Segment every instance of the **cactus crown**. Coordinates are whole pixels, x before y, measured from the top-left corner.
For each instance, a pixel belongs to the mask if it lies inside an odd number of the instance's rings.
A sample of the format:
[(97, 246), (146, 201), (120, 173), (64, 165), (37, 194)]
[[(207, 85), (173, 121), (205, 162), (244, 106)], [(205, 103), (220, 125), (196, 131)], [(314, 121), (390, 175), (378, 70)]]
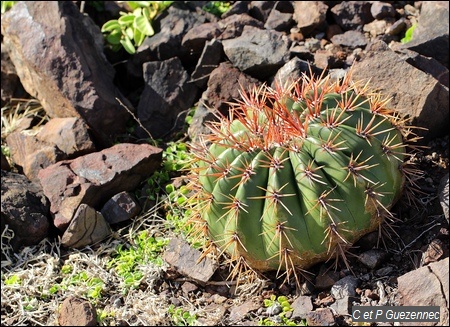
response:
[(204, 136), (190, 147), (196, 158), (190, 176), (193, 208), (190, 222), (195, 224), (194, 233), (205, 234), (211, 242), (209, 250), (214, 249), (227, 256), (232, 264), (231, 278), (235, 278), (245, 272), (276, 270), (283, 273), (288, 281), (291, 275), (298, 281), (296, 272), (340, 254), (363, 235), (377, 229), (385, 218), (394, 218), (389, 210), (400, 197), (406, 181), (413, 181), (415, 175), (406, 166), (407, 155), (405, 140), (411, 132), (404, 119), (386, 107), (388, 102), (379, 95), (368, 91), (368, 84), (353, 83), (350, 71), (342, 81), (332, 81), (330, 77), (308, 77), (305, 73), (301, 79), (287, 86), (273, 89), (267, 86), (255, 87), (248, 93), (241, 91), (242, 99), (233, 104), (229, 112), (229, 117), (219, 116), (219, 120), (210, 124), (211, 134)]

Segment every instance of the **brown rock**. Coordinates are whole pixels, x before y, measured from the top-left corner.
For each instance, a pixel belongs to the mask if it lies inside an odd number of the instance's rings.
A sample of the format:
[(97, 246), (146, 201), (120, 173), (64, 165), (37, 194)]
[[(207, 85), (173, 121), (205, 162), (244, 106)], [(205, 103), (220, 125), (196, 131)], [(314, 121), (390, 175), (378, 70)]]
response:
[(230, 324), (233, 324), (240, 320), (244, 319), (246, 314), (252, 311), (256, 310), (261, 307), (261, 301), (256, 298), (255, 298), (248, 300), (242, 304), (234, 307), (230, 310), (229, 320)]
[(125, 124), (129, 115), (116, 100), (117, 97), (130, 108), (128, 101), (122, 96), (113, 83), (115, 71), (103, 54), (103, 49), (96, 39), (101, 36), (100, 30), (87, 15), (81, 14), (75, 4), (70, 1), (55, 2), (47, 1), (31, 1), (18, 3), (2, 16), (1, 25), (3, 39), (25, 90), (31, 95), (39, 100), (50, 117), (82, 117), (92, 129), (96, 137), (105, 146), (111, 145), (113, 136), (125, 131)]
[(6, 141), (10, 150), (12, 160), (17, 166), (21, 167), (24, 175), (28, 177), (31, 181), (38, 181), (38, 174), (40, 170), (66, 158), (65, 154), (54, 145), (48, 144), (44, 142), (37, 140), (35, 136), (30, 134), (25, 131), (13, 132), (7, 136)]
[[(449, 291), (449, 257), (438, 262), (434, 262), (425, 267), (414, 270), (403, 275), (398, 278), (398, 291), (401, 296), (400, 304), (404, 306), (438, 306), (441, 308), (440, 321), (440, 325), (445, 326), (449, 326), (449, 311), (448, 307)], [(416, 325), (429, 326), (434, 325), (434, 323), (424, 323), (416, 323)]]
[(167, 246), (163, 256), (163, 259), (172, 266), (180, 273), (201, 283), (206, 283), (213, 275), (216, 269), (214, 263), (207, 257), (199, 263), (198, 260), (201, 256), (201, 252), (195, 249), (191, 248), (189, 244), (183, 240), (175, 238), (172, 238)]
[(313, 306), (312, 301), (310, 296), (300, 296), (295, 299), (291, 305), (293, 312), (291, 318), (293, 319), (298, 318), (302, 319), (306, 319), (307, 313), (313, 310)]
[(70, 296), (63, 301), (58, 317), (58, 321), (60, 326), (97, 326), (96, 315), (97, 317), (96, 310), (90, 302)]
[(297, 26), (301, 31), (303, 35), (308, 34), (314, 30), (322, 28), (326, 19), (326, 15), (328, 7), (324, 2), (320, 1), (296, 1), (292, 4), (294, 5), (294, 10), (293, 19), (297, 22)]
[(42, 128), (36, 136), (37, 139), (48, 144), (56, 145), (61, 151), (67, 155), (67, 158), (72, 158), (89, 153), (94, 152), (95, 150), (95, 146), (91, 139), (88, 131), (88, 127), (82, 119), (74, 117), (70, 117), (68, 118), (53, 118), (46, 124)]
[(44, 169), (39, 172), (39, 178), (45, 194), (49, 198), (51, 205), (50, 210), (54, 217), (54, 225), (62, 231), (66, 229), (79, 205), (85, 203), (98, 210), (108, 199), (119, 192), (134, 190), (143, 179), (149, 176), (160, 166), (162, 150), (147, 144), (132, 144), (122, 143), (101, 151), (85, 155), (72, 160), (61, 161)]
[(331, 326), (335, 325), (335, 320), (331, 309), (327, 308), (320, 308), (314, 311), (310, 311), (307, 315), (306, 320), (308, 326)]
[(67, 247), (77, 248), (81, 248), (87, 245), (91, 245), (101, 241), (110, 235), (111, 231), (108, 224), (101, 214), (91, 207), (85, 204), (80, 204), (71, 221), (68, 227), (61, 238), (61, 244)]

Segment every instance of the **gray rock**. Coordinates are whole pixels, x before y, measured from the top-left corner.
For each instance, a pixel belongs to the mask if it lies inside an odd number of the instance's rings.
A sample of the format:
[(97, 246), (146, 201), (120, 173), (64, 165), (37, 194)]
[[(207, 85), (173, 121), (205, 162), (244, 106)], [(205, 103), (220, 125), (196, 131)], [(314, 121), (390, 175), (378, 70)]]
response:
[(191, 247), (186, 241), (176, 238), (172, 238), (167, 246), (162, 258), (181, 274), (202, 284), (206, 283), (211, 278), (217, 268), (210, 258), (206, 257), (201, 261), (197, 262), (201, 255), (201, 252)]
[(182, 126), (183, 120), (178, 117), (193, 105), (196, 98), (198, 89), (194, 84), (189, 83), (190, 77), (183, 67), (179, 58), (176, 57), (162, 61), (154, 61), (143, 64), (144, 74), (145, 88), (141, 96), (137, 110), (137, 116), (143, 126), (147, 129), (146, 131), (139, 127), (136, 132), (139, 137), (144, 138), (149, 138), (148, 131), (153, 138), (161, 138), (178, 129)]
[(94, 244), (103, 240), (111, 234), (111, 230), (108, 224), (100, 212), (98, 212), (93, 208), (85, 204), (80, 204), (73, 217), (68, 227), (62, 236), (61, 240), (61, 244), (66, 247), (79, 248)]
[(230, 310), (230, 314), (228, 320), (230, 325), (234, 324), (238, 321), (242, 320), (249, 312), (257, 310), (261, 305), (260, 301), (258, 299), (254, 298), (255, 299), (250, 299), (241, 304), (237, 306), (232, 307)]
[(423, 72), (409, 64), (393, 51), (389, 49), (385, 43), (381, 41), (376, 41), (367, 46), (367, 54), (363, 60), (355, 63), (355, 67), (353, 77), (356, 80), (362, 80), (366, 81), (370, 79), (370, 87), (378, 90), (387, 97), (391, 97), (390, 106), (402, 114), (410, 117), (413, 125), (427, 128), (427, 131), (419, 130), (415, 130), (416, 133), (424, 137), (426, 141), (431, 139), (448, 133), (449, 115), (449, 90), (432, 76)]
[(126, 122), (129, 115), (121, 106), (116, 97), (130, 108), (130, 104), (113, 83), (114, 69), (104, 56), (102, 47), (97, 42), (98, 37), (102, 37), (100, 30), (89, 17), (81, 14), (75, 4), (69, 1), (59, 2), (32, 2), (19, 2), (2, 16), (1, 25), (3, 38), (22, 84), (28, 93), (39, 100), (49, 117), (82, 117), (91, 128), (96, 140), (106, 146), (112, 145), (113, 137), (125, 131)]
[(293, 312), (291, 318), (294, 319), (306, 319), (307, 313), (313, 310), (313, 306), (312, 301), (310, 296), (300, 296), (295, 299), (291, 305)]
[(351, 315), (352, 313), (352, 308), (354, 304), (354, 302), (358, 302), (358, 298), (350, 296), (344, 296), (343, 298), (337, 299), (336, 300), (330, 307), (332, 309), (339, 315)]
[(331, 294), (337, 301), (337, 299), (341, 299), (347, 296), (351, 297), (356, 296), (356, 289), (359, 285), (359, 279), (353, 276), (346, 276), (335, 283), (331, 289)]
[(367, 45), (368, 41), (364, 35), (360, 32), (352, 30), (351, 30), (342, 34), (334, 35), (331, 39), (332, 43), (336, 45), (339, 45), (348, 47), (352, 49), (359, 47), (364, 47)]
[(292, 13), (284, 13), (279, 11), (275, 9), (271, 10), (270, 14), (264, 26), (267, 29), (272, 29), (278, 31), (289, 31), (290, 29), (294, 24), (293, 17), (292, 19), (293, 15)]
[(241, 36), (236, 38), (223, 41), (224, 52), (233, 65), (245, 73), (259, 79), (264, 79), (274, 75), (279, 68), (289, 60), (289, 50), (290, 42), (288, 38), (279, 32), (271, 30), (263, 30), (249, 26), (245, 26)]
[(49, 207), (49, 203), (42, 191), (42, 189), (38, 183), (30, 182), (25, 176), (1, 170), (1, 230), (4, 231), (6, 226), (14, 232), (14, 236), (10, 243), (14, 250), (18, 250), (22, 246), (36, 245), (46, 237), (48, 236), (50, 226)]
[(418, 26), (413, 32), (412, 40), (402, 46), (404, 48), (415, 51), (427, 57), (432, 57), (449, 69), (449, 1), (426, 1), (422, 3)]
[(331, 8), (331, 12), (334, 19), (337, 24), (345, 31), (353, 29), (361, 31), (362, 26), (373, 21), (373, 17), (370, 11), (371, 9), (371, 1), (344, 1), (338, 4), (337, 4)]
[(395, 17), (396, 11), (393, 5), (389, 3), (378, 1), (376, 1), (372, 3), (371, 8), (371, 13), (374, 18), (378, 20), (383, 19), (387, 17)]
[(362, 253), (358, 256), (358, 260), (366, 266), (371, 269), (376, 269), (386, 258), (387, 253), (385, 251), (376, 249), (372, 249)]

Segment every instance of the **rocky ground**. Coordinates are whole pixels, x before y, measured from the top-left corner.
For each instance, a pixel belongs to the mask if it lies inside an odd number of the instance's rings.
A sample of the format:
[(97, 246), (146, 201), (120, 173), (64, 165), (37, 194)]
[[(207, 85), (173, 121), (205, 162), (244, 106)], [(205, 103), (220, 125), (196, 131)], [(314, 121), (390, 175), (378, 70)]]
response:
[[(101, 10), (81, 2), (50, 2), (18, 3), (2, 17), (2, 325), (337, 325), (357, 325), (350, 319), (353, 305), (441, 305), (442, 325), (448, 324), (448, 155), (449, 140), (448, 73), (448, 2), (397, 1), (235, 2), (221, 18), (201, 9), (207, 1), (174, 3), (152, 21), (156, 34), (147, 38), (133, 55), (104, 48), (100, 28), (107, 20), (118, 17), (120, 8), (111, 1)], [(300, 77), (302, 73), (325, 73), (340, 77), (354, 64), (354, 78), (371, 81), (372, 87), (391, 97), (391, 106), (410, 118), (421, 138), (417, 144), (422, 149), (409, 159), (421, 171), (412, 203), (406, 193), (391, 210), (398, 220), (359, 240), (349, 251), (347, 266), (341, 261), (318, 264), (305, 273), (300, 286), (277, 279), (274, 271), (245, 284), (227, 280), (228, 268), (208, 260), (197, 265), (198, 251), (187, 244), (167, 219), (167, 200), (162, 192), (150, 200), (150, 177), (162, 171), (172, 141), (195, 139), (212, 116), (209, 110), (227, 112), (229, 101), (239, 98), (238, 85), (245, 87)], [(134, 287), (128, 287), (112, 259), (120, 246), (136, 255), (145, 253), (145, 262), (136, 261), (140, 274)], [(18, 97), (38, 99), (27, 115), (16, 108), (17, 117), (5, 119)], [(401, 42), (409, 28), (418, 23), (409, 42)], [(149, 248), (163, 251), (158, 259), (150, 256)], [(195, 109), (188, 131), (184, 122), (191, 112)], [(174, 167), (169, 177), (181, 175)], [(141, 232), (152, 238), (137, 239)], [(10, 155), (5, 159), (3, 149), (8, 149)], [(175, 160), (182, 160), (174, 149)], [(380, 322), (372, 325), (394, 325)]]

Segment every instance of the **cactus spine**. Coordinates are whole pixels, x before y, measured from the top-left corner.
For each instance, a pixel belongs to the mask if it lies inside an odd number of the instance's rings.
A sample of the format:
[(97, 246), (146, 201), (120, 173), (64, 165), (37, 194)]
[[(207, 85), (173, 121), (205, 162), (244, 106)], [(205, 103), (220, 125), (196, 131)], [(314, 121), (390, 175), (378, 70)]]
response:
[(353, 83), (349, 72), (343, 80), (334, 82), (328, 77), (315, 78), (304, 75), (300, 80), (285, 87), (270, 88), (266, 86), (256, 87), (248, 93), (241, 91), (242, 99), (231, 106), (229, 118), (220, 116), (219, 121), (210, 124), (211, 134), (205, 136), (191, 146), (196, 159), (190, 176), (194, 207), (191, 221), (197, 225), (195, 231), (204, 233), (221, 253), (226, 253), (234, 264), (233, 277), (248, 268), (262, 272), (272, 270), (285, 271), (288, 278), (299, 269), (306, 269), (343, 251), (365, 234), (377, 229), (386, 217), (393, 217), (389, 210), (399, 198), (407, 178), (405, 139), (410, 132), (403, 119), (386, 107), (387, 102), (378, 95), (369, 92), (367, 84)]

